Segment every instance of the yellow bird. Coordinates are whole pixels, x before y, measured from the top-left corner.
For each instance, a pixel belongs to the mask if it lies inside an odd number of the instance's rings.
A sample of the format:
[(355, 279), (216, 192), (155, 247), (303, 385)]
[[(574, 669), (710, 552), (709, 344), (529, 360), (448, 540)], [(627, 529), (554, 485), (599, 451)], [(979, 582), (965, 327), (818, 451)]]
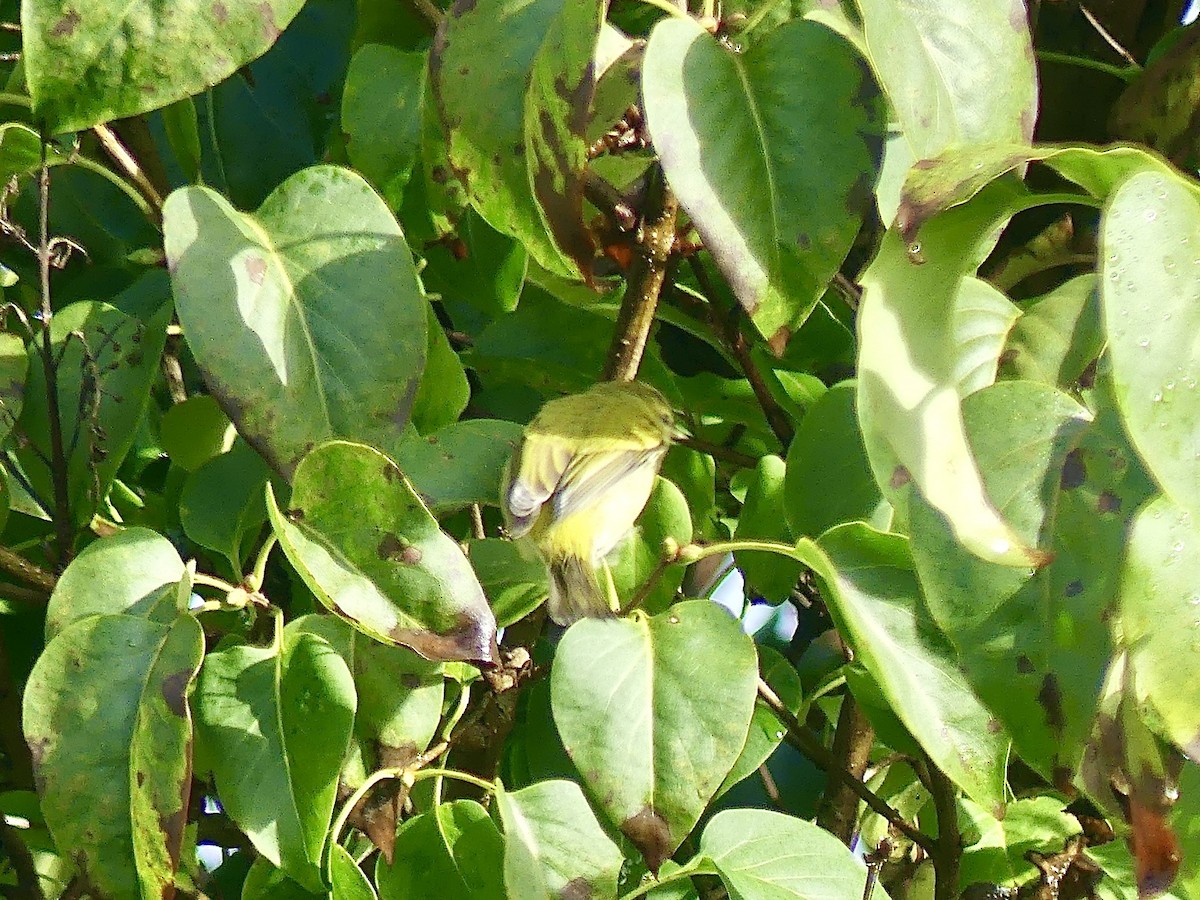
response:
[(648, 500), (659, 467), (672, 440), (680, 436), (670, 404), (655, 389), (637, 382), (602, 382), (582, 393), (549, 400), (525, 429), (524, 436), (507, 467), (501, 500), (510, 537), (528, 539), (548, 568), (550, 577), (549, 616), (564, 627), (586, 616), (611, 616), (619, 607), (605, 559), (630, 531)]

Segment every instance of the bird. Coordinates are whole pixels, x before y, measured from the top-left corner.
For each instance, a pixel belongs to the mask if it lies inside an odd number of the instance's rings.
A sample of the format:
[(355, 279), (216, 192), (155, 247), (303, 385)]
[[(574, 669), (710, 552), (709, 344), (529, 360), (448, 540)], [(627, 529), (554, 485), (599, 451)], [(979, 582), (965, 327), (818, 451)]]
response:
[(656, 389), (639, 382), (601, 382), (582, 392), (547, 401), (527, 426), (505, 470), (501, 500), (508, 535), (534, 550), (549, 570), (548, 615), (556, 624), (566, 627), (585, 617), (612, 617), (618, 610), (616, 591), (605, 559), (630, 532), (649, 499), (661, 463), (672, 442), (682, 436), (670, 405)]

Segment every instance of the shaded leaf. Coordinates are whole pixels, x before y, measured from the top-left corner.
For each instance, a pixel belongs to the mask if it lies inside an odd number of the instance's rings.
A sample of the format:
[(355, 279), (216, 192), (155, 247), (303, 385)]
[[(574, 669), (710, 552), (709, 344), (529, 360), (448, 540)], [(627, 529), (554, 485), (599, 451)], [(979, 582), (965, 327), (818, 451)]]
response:
[(456, 800), (406, 820), (397, 833), (393, 863), (389, 865), (382, 860), (377, 864), (375, 878), (381, 900), (412, 900), (434, 896), (448, 900), (506, 900), (503, 879), (503, 842), (495, 825), (481, 805), (471, 800)]
[(341, 125), (345, 133), (350, 161), (385, 197), (398, 196), (409, 180), (414, 165), (420, 161), (423, 99), (425, 95), (427, 72), (427, 53), (407, 52), (382, 44), (366, 44), (356, 51), (347, 71), (342, 102)]
[[(610, 554), (609, 563), (614, 585), (623, 603), (632, 599), (660, 565), (665, 541), (672, 540), (678, 546), (686, 546), (692, 539), (692, 528), (689, 510), (683, 494), (672, 482), (657, 476), (650, 497), (635, 523), (632, 533)], [(685, 573), (681, 565), (667, 568), (644, 599), (643, 608), (650, 612), (663, 611), (676, 597)]]
[(266, 647), (231, 644), (207, 655), (195, 698), (199, 738), (206, 746), (221, 806), (263, 856), (306, 889), (323, 890), (320, 861), (336, 797), (338, 776), (351, 734), (356, 704), (352, 674), (335, 648), (317, 635), (296, 629), (286, 632), (278, 616), (273, 643)]
[(1021, 310), (1003, 294), (982, 279), (967, 277), (960, 285), (954, 301), (954, 321), (956, 361), (955, 372), (960, 396), (965, 397), (992, 384), (995, 380), (1002, 352), (1010, 329), (1021, 314)]
[(1094, 362), (1102, 350), (1105, 338), (1101, 330), (1098, 285), (1095, 274), (1085, 274), (1070, 280), (1026, 307), (1010, 332), (1002, 360), (1002, 371), (1010, 377), (1039, 381), (1065, 388), (1078, 380), (1089, 364)]
[(427, 306), (427, 340), (426, 361), (419, 388), (413, 403), (411, 416), (413, 425), (421, 434), (426, 435), (456, 422), (469, 402), (471, 390), (460, 359), (452, 348), (432, 306)]
[(471, 419), (451, 424), (430, 435), (411, 438), (400, 446), (396, 456), (397, 462), (429, 508), (439, 514), (468, 506), (473, 503), (496, 506), (499, 502), (499, 487), (504, 467), (520, 439), (523, 427), (513, 422), (485, 419)]
[[(783, 460), (776, 456), (767, 455), (760, 459), (749, 486), (734, 537), (738, 540), (767, 540), (790, 544), (794, 542), (784, 509), (786, 466)], [(786, 600), (795, 586), (803, 568), (800, 563), (774, 553), (739, 550), (734, 554), (736, 563), (741, 570), (751, 595), (757, 595), (769, 603), (779, 603)]]
[(300, 172), (279, 186), (253, 216), (240, 213), (206, 187), (183, 188), (170, 195), (164, 208), (165, 243), (180, 320), (210, 390), (247, 440), (278, 470), (289, 476), (308, 448), (331, 437), (360, 438), (390, 449), (401, 443), (424, 364), (426, 305), (400, 229), (382, 201), (357, 174), (325, 165)]
[(706, 601), (687, 601), (653, 618), (640, 616), (627, 620), (583, 619), (570, 628), (558, 647), (551, 676), (553, 718), (569, 755), (601, 810), (639, 847), (651, 868), (656, 870), (693, 828), (704, 808), (734, 764), (744, 744), (754, 706), (757, 676), (753, 645), (723, 608)]
[(178, 510), (181, 524), (188, 538), (201, 546), (222, 554), (236, 575), (243, 572), (243, 548), (247, 537), (256, 535), (267, 518), (263, 489), (270, 477), (270, 470), (259, 454), (243, 441), (237, 441), (230, 450), (207, 461), (187, 477), (180, 496)]
[(68, 849), (97, 892), (113, 897), (174, 896), (175, 872), (179, 865), (191, 785), (191, 722), (186, 694), (203, 656), (203, 635), (196, 620), (184, 614), (169, 625), (127, 615), (97, 615), (72, 623), (49, 644), (32, 671), (24, 694), (24, 729), (34, 760), (45, 818), (59, 846)]
[(230, 450), (236, 433), (227, 417), (214, 398), (208, 395), (196, 395), (170, 407), (163, 415), (159, 423), (159, 436), (161, 444), (173, 463), (190, 472), (194, 472), (211, 459)]
[(868, 205), (882, 153), (883, 107), (865, 63), (848, 43), (825, 27), (802, 21), (787, 22), (741, 55), (725, 48), (696, 21), (671, 17), (655, 25), (643, 61), (643, 90), (649, 129), (668, 180), (738, 298), (777, 352), (809, 313), (846, 256)]
[(293, 491), (286, 511), (280, 509), (272, 492), (267, 495), (271, 523), (290, 562), (323, 604), (377, 641), (408, 646), (429, 659), (491, 661), (495, 653), (495, 620), (473, 571), (456, 542), (442, 531), (395, 463), (380, 452), (364, 445), (334, 440), (307, 454), (296, 470)]
[(499, 627), (506, 627), (517, 622), (547, 599), (549, 588), (548, 575), (545, 565), (535, 557), (528, 558), (522, 554), (521, 543), (495, 538), (482, 539), (469, 542), (469, 558), (493, 610)]

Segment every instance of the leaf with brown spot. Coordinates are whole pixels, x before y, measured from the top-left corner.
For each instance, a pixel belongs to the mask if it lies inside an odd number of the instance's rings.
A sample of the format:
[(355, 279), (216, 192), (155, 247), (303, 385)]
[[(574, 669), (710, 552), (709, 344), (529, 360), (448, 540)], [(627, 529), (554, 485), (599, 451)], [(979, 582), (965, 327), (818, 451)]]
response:
[(754, 707), (758, 671), (753, 645), (723, 609), (706, 601), (687, 601), (649, 619), (583, 619), (568, 630), (557, 650), (551, 676), (553, 718), (567, 752), (582, 776), (590, 795), (613, 824), (624, 829), (653, 866), (662, 862), (692, 830), (707, 804), (737, 760), (746, 739)]
[(97, 124), (148, 112), (212, 87), (267, 51), (303, 5), (302, 0), (261, 0), (257, 3), (160, 3), (153, 0), (52, 0), (28, 4), (22, 14), (24, 63), (38, 119), (44, 119), (54, 134), (85, 129)]
[(191, 786), (191, 721), (184, 698), (203, 656), (203, 635), (196, 620), (184, 614), (168, 625), (129, 615), (97, 615), (70, 623), (50, 642), (32, 671), (24, 696), (24, 728), (34, 753), (44, 817), (58, 845), (74, 850), (95, 890), (111, 897), (172, 896), (182, 847), (183, 829)]
[(405, 645), (432, 660), (466, 660), (487, 664), (494, 660), (496, 622), (478, 581), (458, 544), (443, 531), (397, 466), (382, 453), (365, 445), (333, 440), (308, 454), (296, 468), (291, 503), (306, 510), (303, 521), (290, 521), (276, 505), (273, 492), (267, 494), (271, 523), (290, 562), (322, 603), (364, 633), (384, 643)]
[(505, 833), (504, 876), (508, 896), (525, 900), (589, 900), (616, 897), (617, 882), (624, 860), (621, 851), (602, 830), (578, 785), (569, 781), (554, 780), (541, 782), (514, 792), (501, 791), (497, 799), (501, 822)]
[(654, 26), (644, 55), (642, 87), (648, 127), (667, 179), (740, 302), (777, 356), (781, 354), (793, 330), (803, 323), (844, 260), (868, 210), (852, 201), (870, 202), (862, 183), (874, 184), (881, 160), (885, 120), (883, 100), (853, 46), (828, 28), (796, 19), (776, 28), (744, 52), (733, 52), (694, 20), (667, 17)]
[[(402, 443), (425, 361), (427, 307), (404, 236), (386, 204), (359, 175), (340, 167), (318, 166), (296, 173), (275, 189), (254, 214), (242, 214), (217, 193), (205, 187), (181, 188), (163, 206), (165, 243), (177, 309), (189, 345), (209, 387), (245, 439), (278, 471), (289, 477), (307, 448), (336, 437), (367, 441), (392, 453)], [(242, 265), (238, 260), (261, 260), (265, 270)]]

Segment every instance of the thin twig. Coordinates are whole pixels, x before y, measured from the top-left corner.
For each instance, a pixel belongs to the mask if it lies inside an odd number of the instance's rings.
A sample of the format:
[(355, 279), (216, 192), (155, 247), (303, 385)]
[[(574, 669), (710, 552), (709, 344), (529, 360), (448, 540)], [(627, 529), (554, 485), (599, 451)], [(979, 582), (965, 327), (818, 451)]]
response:
[(45, 900), (31, 853), (17, 829), (12, 826), (0, 815), (0, 841), (3, 845), (11, 865), (17, 877), (17, 891), (9, 895), (22, 900)]
[[(832, 752), (840, 767), (857, 781), (861, 781), (867, 767), (874, 738), (874, 729), (848, 690), (844, 695), (834, 738)], [(818, 824), (837, 837), (848, 846), (852, 843), (857, 822), (858, 798), (844, 783), (826, 787), (818, 818)]]
[(1088, 21), (1106, 43), (1132, 66), (1141, 69), (1140, 65), (1128, 50), (1112, 35), (1086, 6), (1080, 3), (1080, 10)]
[(151, 206), (157, 218), (161, 220), (163, 201), (162, 196), (143, 171), (138, 162), (120, 140), (114, 131), (106, 125), (101, 124), (92, 127), (106, 153), (125, 173), (133, 182)]
[(70, 560), (72, 548), (72, 526), (69, 495), (68, 464), (65, 454), (59, 404), (58, 371), (54, 356), (51, 334), (52, 309), (50, 287), (51, 250), (49, 236), (49, 190), (50, 174), (47, 158), (48, 137), (43, 133), (41, 137), (41, 155), (39, 177), (39, 235), (38, 254), (40, 274), (42, 339), (40, 353), (45, 374), (51, 448), (51, 473), (54, 492), (54, 522), (58, 547), (58, 565), (64, 568)]
[(828, 749), (800, 723), (765, 681), (760, 678), (758, 682), (758, 695), (786, 729), (786, 734), (791, 744), (831, 777), (840, 780), (872, 809), (915, 844), (932, 856), (935, 849), (934, 841), (905, 821), (901, 814), (871, 790), (860, 780), (852, 777), (838, 765), (838, 761)]
[(27, 584), (48, 594), (53, 591), (57, 580), (54, 574), (38, 566), (6, 547), (0, 546), (0, 569), (18, 578)]
[(411, 5), (426, 21), (435, 31), (439, 27), (444, 17), (442, 11), (429, 0), (410, 0)]
[(659, 166), (655, 166), (649, 181), (634, 258), (628, 274), (626, 290), (619, 313), (603, 376), (607, 380), (630, 381), (635, 378), (648, 340), (658, 302), (666, 277), (674, 242), (678, 205)]
[(934, 900), (954, 900), (958, 895), (959, 874), (962, 851), (962, 838), (959, 826), (955, 785), (926, 755), (912, 760), (913, 768), (921, 782), (930, 790), (937, 816), (938, 830), (936, 845), (930, 855), (935, 871)]
[(76, 874), (70, 881), (59, 898), (59, 900), (77, 900), (87, 895), (87, 888), (85, 879), (80, 875)]
[(31, 753), (22, 730), (22, 711), (21, 694), (14, 678), (2, 632), (0, 632), (0, 739), (10, 767), (9, 780), (10, 785), (25, 790), (32, 790), (35, 786)]
[(709, 324), (737, 359), (763, 411), (772, 430), (785, 448), (790, 445), (794, 432), (788, 417), (771, 393), (766, 381), (752, 358), (750, 344), (736, 321), (722, 314), (716, 300), (717, 294), (709, 276), (698, 258), (693, 255), (688, 260), (702, 292), (707, 299), (710, 312)]
[(722, 444), (717, 444), (697, 438), (690, 437), (676, 441), (681, 445), (724, 461), (729, 462), (743, 468), (753, 468), (757, 466), (759, 459)]

